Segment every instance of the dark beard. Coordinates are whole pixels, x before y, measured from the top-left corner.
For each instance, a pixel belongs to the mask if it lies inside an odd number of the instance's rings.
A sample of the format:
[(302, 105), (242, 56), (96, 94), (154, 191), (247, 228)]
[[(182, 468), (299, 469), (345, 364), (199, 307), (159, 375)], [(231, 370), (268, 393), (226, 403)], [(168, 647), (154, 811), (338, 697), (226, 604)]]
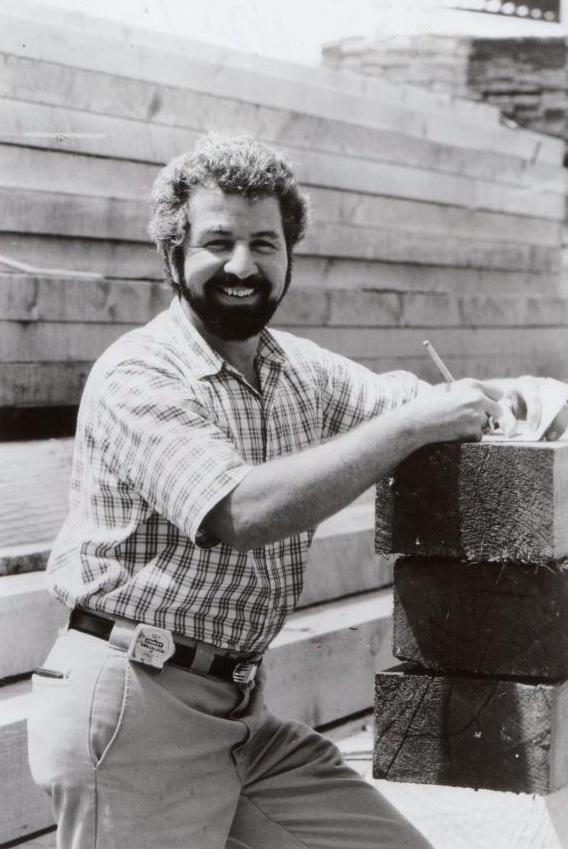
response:
[[(221, 271), (213, 276), (205, 283), (202, 294), (197, 294), (190, 289), (184, 281), (182, 288), (182, 295), (193, 311), (202, 321), (206, 329), (218, 338), (225, 340), (243, 341), (259, 334), (271, 319), (279, 303), (278, 299), (272, 297), (270, 284), (263, 274), (258, 273), (242, 280), (235, 276)], [(252, 288), (256, 290), (255, 300), (253, 304), (242, 304), (235, 298), (235, 305), (221, 303), (216, 295), (222, 287), (241, 287)]]

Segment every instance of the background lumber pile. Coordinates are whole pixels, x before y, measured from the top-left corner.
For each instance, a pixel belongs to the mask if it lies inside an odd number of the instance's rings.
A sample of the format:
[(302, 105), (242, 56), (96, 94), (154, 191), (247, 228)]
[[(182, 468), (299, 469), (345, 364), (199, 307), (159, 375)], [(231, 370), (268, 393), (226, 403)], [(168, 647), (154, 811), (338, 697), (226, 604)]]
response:
[[(431, 446), (407, 458), (388, 484), (379, 486), (377, 541), (378, 551), (406, 554), (420, 546), (421, 557), (402, 557), (395, 566), (394, 654), (405, 663), (376, 675), (376, 721), (375, 776), (395, 780), (546, 794), (568, 785), (567, 735), (568, 665), (565, 640), (566, 592), (568, 546), (565, 531), (568, 443), (511, 443), (488, 440), (480, 444)], [(447, 517), (447, 522), (422, 523), (425, 513), (431, 516), (433, 511)], [(418, 517), (425, 532), (419, 538), (411, 517)], [(437, 471), (443, 467), (449, 473), (443, 486)]]
[[(312, 200), (315, 225), (296, 256), (293, 285), (276, 319), (278, 324), (381, 371), (403, 367), (437, 380), (419, 344), (427, 332), (457, 375), (531, 372), (561, 377), (566, 373), (559, 349), (568, 321), (566, 286), (561, 271), (561, 233), (566, 193), (560, 142), (499, 126), (496, 108), (320, 69), (308, 69), (116, 25), (19, 0), (1, 0), (0, 5), (0, 257), (40, 268), (27, 274), (0, 260), (0, 595), (0, 633), (5, 649), (0, 663), (0, 842), (32, 833), (52, 822), (46, 800), (32, 785), (26, 762), (25, 718), (31, 668), (42, 660), (65, 614), (46, 593), (43, 572), (51, 544), (65, 514), (74, 416), (86, 375), (94, 359), (120, 334), (150, 319), (170, 302), (157, 257), (146, 238), (147, 195), (160, 166), (208, 130), (245, 131), (277, 146), (291, 157)], [(324, 727), (372, 707), (372, 670), (391, 663), (391, 566), (373, 551), (373, 510), (367, 497), (319, 528), (300, 609), (271, 649), (271, 705), (279, 711)]]
[(325, 45), (322, 52), (324, 62), (331, 67), (384, 78), (400, 84), (410, 83), (428, 89), (476, 99), (497, 106), (505, 117), (523, 127), (568, 140), (568, 45), (565, 38), (532, 36), (520, 38), (459, 36), (422, 33), (418, 36), (392, 37), (388, 40), (346, 39)]

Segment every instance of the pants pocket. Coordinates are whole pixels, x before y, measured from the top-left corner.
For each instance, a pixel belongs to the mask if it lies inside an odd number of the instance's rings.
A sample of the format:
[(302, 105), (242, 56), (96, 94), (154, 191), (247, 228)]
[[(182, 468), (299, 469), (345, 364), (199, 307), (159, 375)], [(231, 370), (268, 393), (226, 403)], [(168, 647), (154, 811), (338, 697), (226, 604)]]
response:
[(100, 768), (108, 756), (120, 733), (126, 708), (128, 696), (128, 684), (129, 662), (123, 654), (111, 650), (100, 671), (94, 687), (89, 722), (89, 744), (91, 759), (95, 768)]

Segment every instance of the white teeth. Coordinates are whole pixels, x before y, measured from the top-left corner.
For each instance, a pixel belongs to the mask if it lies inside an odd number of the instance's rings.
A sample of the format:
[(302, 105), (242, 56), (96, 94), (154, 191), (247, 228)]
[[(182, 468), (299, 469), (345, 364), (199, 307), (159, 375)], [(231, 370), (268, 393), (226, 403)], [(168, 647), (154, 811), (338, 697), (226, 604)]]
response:
[(254, 293), (255, 289), (249, 289), (237, 288), (239, 289), (231, 288), (227, 288), (223, 287), (222, 291), (226, 294), (235, 297), (246, 297)]

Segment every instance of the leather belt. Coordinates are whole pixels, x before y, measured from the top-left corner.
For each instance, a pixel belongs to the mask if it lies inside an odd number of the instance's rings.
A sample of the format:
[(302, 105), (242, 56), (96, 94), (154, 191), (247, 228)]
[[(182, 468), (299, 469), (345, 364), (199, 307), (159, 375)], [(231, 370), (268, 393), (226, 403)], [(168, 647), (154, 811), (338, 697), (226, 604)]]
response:
[[(236, 658), (215, 652), (213, 647), (207, 646), (208, 654), (206, 666), (204, 666), (202, 657), (198, 658), (200, 648), (206, 645), (198, 642), (194, 645), (177, 642), (174, 635), (174, 650), (172, 656), (164, 662), (169, 664), (238, 684), (249, 684), (253, 682), (261, 662), (262, 658)], [(69, 624), (69, 628), (112, 642), (111, 637), (116, 625), (131, 627), (133, 634), (138, 624), (127, 620), (115, 620), (107, 618), (81, 608), (74, 608), (71, 613)]]

